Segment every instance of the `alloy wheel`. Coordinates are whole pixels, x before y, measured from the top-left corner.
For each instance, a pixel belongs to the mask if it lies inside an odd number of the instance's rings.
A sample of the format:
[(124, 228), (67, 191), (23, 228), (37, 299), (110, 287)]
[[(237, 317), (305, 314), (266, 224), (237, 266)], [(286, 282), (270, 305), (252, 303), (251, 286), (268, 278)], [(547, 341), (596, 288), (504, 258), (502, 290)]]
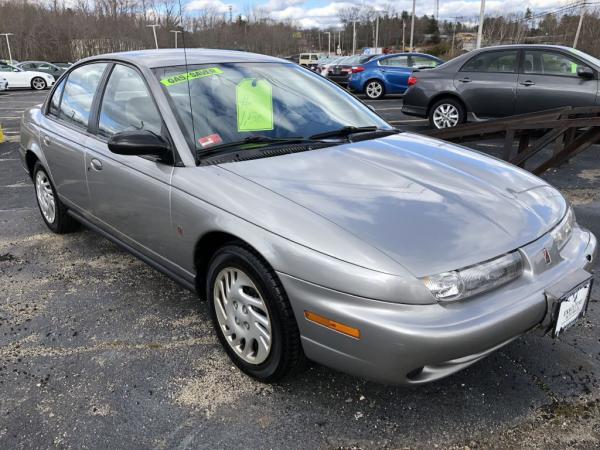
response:
[(382, 95), (383, 91), (383, 87), (380, 82), (375, 81), (371, 81), (373, 82), (368, 83), (366, 87), (366, 93), (368, 97), (373, 98), (373, 99), (378, 98)]
[(256, 365), (263, 363), (270, 354), (272, 339), (271, 322), (268, 310), (260, 293), (250, 277), (239, 268), (227, 267), (220, 271), (215, 280), (213, 287), (213, 296), (216, 316), (220, 329), (229, 345), (239, 357), (248, 363)]
[(37, 172), (35, 184), (36, 194), (39, 206), (42, 213), (47, 222), (51, 224), (54, 223), (56, 215), (56, 204), (53, 191), (47, 176), (42, 170)]
[(443, 103), (438, 106), (435, 110), (433, 114), (433, 121), (436, 128), (439, 129), (454, 127), (458, 125), (460, 117), (460, 114), (458, 110), (454, 105), (447, 103)]
[(38, 90), (42, 90), (46, 88), (46, 82), (41, 78), (37, 77), (32, 80), (32, 85), (34, 89)]

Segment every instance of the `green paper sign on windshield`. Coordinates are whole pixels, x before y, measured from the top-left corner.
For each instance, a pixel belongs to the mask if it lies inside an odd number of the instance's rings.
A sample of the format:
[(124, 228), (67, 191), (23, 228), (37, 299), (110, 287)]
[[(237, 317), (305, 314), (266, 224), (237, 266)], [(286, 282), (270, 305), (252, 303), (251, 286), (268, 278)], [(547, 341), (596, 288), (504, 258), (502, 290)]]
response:
[(242, 80), (237, 86), (236, 92), (237, 126), (239, 132), (262, 131), (273, 130), (273, 117), (272, 88), (270, 83), (265, 80), (258, 80), (251, 78)]

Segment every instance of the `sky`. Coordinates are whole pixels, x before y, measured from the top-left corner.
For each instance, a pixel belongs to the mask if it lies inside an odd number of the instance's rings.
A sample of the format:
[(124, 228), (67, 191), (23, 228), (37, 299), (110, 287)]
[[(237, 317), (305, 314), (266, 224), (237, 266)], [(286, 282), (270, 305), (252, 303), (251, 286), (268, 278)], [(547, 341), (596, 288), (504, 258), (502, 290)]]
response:
[[(371, 0), (367, 2), (362, 0), (215, 0), (182, 0), (184, 7), (191, 13), (200, 13), (208, 8), (213, 11), (228, 13), (231, 4), (234, 17), (240, 14), (244, 17), (251, 8), (260, 8), (273, 19), (293, 21), (303, 28), (309, 28), (313, 27), (326, 28), (339, 26), (338, 12), (343, 9), (367, 3), (382, 12), (388, 9), (390, 4), (399, 11), (412, 9), (412, 0)], [(545, 12), (566, 5), (573, 4), (576, 0), (486, 0), (486, 14), (503, 13), (518, 13), (523, 14), (528, 6), (535, 13)], [(452, 19), (456, 17), (478, 17), (480, 8), (480, 0), (439, 0), (439, 19)], [(416, 0), (416, 15), (421, 16), (425, 14), (432, 15), (435, 9), (435, 0)]]

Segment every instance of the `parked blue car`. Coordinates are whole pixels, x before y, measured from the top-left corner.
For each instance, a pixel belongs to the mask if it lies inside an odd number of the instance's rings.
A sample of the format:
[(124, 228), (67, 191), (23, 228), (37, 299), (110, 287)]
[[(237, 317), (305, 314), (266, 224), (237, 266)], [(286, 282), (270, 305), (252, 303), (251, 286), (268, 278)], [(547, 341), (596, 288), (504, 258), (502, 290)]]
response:
[(353, 92), (364, 93), (370, 99), (380, 99), (386, 94), (401, 94), (405, 92), (409, 85), (409, 78), (414, 70), (431, 69), (445, 62), (438, 58), (427, 54), (417, 53), (399, 53), (397, 54), (385, 55), (371, 60), (365, 63), (352, 68), (352, 72), (350, 76), (348, 88)]

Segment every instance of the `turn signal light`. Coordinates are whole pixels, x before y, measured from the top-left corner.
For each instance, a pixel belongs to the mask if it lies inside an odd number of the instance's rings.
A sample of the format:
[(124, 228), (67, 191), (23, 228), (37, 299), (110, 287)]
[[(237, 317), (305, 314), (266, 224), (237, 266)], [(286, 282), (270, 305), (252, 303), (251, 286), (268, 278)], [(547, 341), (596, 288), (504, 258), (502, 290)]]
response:
[(409, 87), (415, 85), (417, 82), (417, 78), (413, 76), (410, 76), (408, 79), (408, 85)]
[(366, 69), (362, 66), (354, 66), (356, 67), (352, 67), (351, 72), (353, 73), (357, 73), (362, 72)]
[(356, 328), (349, 326), (327, 318), (310, 311), (305, 311), (304, 313), (307, 320), (318, 324), (326, 327), (333, 330), (352, 337), (360, 340), (360, 330)]

